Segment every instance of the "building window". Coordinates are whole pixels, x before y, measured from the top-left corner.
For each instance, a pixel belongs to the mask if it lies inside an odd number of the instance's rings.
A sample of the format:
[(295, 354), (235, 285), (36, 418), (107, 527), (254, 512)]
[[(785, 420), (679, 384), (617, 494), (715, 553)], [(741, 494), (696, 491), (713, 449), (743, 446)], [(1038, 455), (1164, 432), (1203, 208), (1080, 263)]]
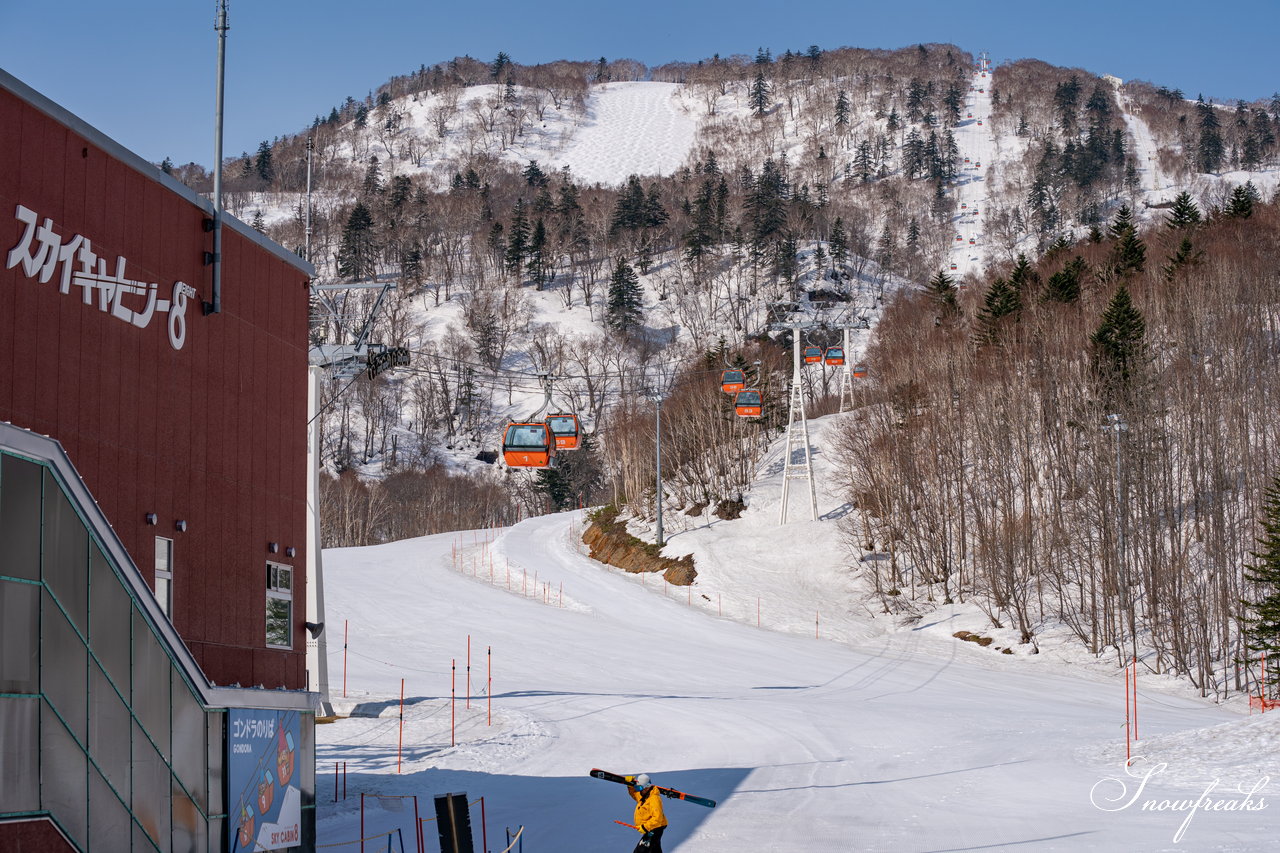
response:
[(165, 615), (172, 619), (173, 573), (173, 540), (162, 537), (156, 537), (155, 544), (155, 570), (154, 589), (156, 597)]
[(267, 562), (266, 594), (266, 643), (268, 647), (283, 648), (292, 648), (292, 568), (288, 566)]

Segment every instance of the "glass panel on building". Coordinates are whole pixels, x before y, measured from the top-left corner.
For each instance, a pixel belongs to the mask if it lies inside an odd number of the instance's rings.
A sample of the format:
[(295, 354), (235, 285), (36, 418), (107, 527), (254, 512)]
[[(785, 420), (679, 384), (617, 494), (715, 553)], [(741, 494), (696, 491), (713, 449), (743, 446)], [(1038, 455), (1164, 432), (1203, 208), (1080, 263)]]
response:
[(89, 786), (89, 832), (93, 842), (90, 850), (107, 849), (117, 849), (124, 846), (131, 833), (131, 822), (128, 812), (117, 796), (119, 790), (113, 791), (101, 774), (95, 769), (91, 768)]
[[(42, 708), (39, 742), (41, 758), (41, 782), (40, 786), (41, 808), (56, 816), (60, 827), (81, 850), (87, 847), (87, 763), (84, 751), (47, 703)], [(47, 658), (41, 662), (48, 668), (50, 662)]]
[(95, 542), (91, 548), (91, 588), (90, 649), (119, 692), (127, 701), (132, 694), (131, 637), (132, 604), (128, 592)]
[(0, 740), (5, 746), (0, 752), (0, 813), (34, 811), (40, 808), (38, 725), (40, 702), (39, 698), (0, 697)]
[(133, 688), (131, 705), (135, 715), (152, 740), (167, 759), (170, 752), (170, 659), (139, 610), (134, 610), (133, 641), (134, 657)]
[(86, 648), (46, 589), (42, 594), (41, 637), (41, 670), (48, 675), (42, 679), (42, 692), (81, 743), (86, 740), (88, 683), (86, 666), (87, 656)]
[(4, 555), (0, 563), (0, 575), (35, 580), (40, 580), (40, 537), (42, 466), (7, 454), (0, 454), (0, 555)]
[(51, 472), (45, 469), (43, 528), (43, 579), (68, 614), (81, 635), (87, 637), (88, 583), (89, 572), (88, 553), (89, 537), (86, 529)]
[(130, 774), (131, 748), (129, 737), (131, 730), (131, 720), (128, 708), (96, 664), (91, 664), (90, 718), (88, 743), (90, 754), (97, 766), (103, 770), (107, 780), (127, 805), (130, 801), (131, 781)]
[[(39, 693), (38, 664), (38, 618), (40, 585), (0, 580), (0, 693)], [(0, 785), (3, 785), (4, 776), (0, 773)]]
[(172, 672), (172, 767), (175, 774), (197, 805), (207, 813), (207, 781), (206, 714), (177, 670)]
[(148, 836), (162, 849), (167, 849), (170, 839), (170, 801), (171, 775), (163, 760), (135, 724), (132, 753), (134, 768), (132, 806), (133, 814)]

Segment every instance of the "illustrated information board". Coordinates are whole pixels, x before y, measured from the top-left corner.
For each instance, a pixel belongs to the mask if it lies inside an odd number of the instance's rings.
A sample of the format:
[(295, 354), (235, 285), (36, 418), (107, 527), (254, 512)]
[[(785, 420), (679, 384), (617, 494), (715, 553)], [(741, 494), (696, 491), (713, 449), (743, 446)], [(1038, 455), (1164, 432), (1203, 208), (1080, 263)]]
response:
[(287, 849), (300, 843), (301, 817), (301, 794), (295, 769), (297, 748), (300, 743), (300, 714), (296, 711), (229, 709), (226, 765), (230, 827), (229, 852)]

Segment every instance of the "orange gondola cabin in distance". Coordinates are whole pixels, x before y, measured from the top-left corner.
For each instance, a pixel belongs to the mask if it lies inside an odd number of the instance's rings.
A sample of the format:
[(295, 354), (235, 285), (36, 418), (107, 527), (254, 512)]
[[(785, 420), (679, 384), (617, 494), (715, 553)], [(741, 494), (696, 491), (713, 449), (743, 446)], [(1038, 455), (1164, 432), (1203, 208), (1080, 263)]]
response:
[(865, 364), (859, 364), (854, 366), (852, 371), (854, 376), (860, 378), (867, 376), (868, 369)]
[(730, 369), (722, 372), (721, 381), (721, 388), (724, 393), (736, 393), (742, 391), (745, 387), (745, 375), (742, 370)]
[(737, 393), (735, 399), (735, 412), (740, 417), (760, 417), (762, 413), (762, 402), (760, 392), (753, 390), (745, 390)]
[(544, 421), (534, 423), (509, 423), (504, 433), (502, 449), (505, 464), (510, 467), (522, 467), (545, 468), (551, 465), (555, 455), (555, 440), (549, 426)]
[(572, 450), (578, 448), (581, 434), (579, 421), (576, 415), (571, 413), (558, 413), (547, 416), (546, 423), (554, 437), (556, 450)]
[(817, 363), (822, 361), (823, 353), (822, 348), (815, 346), (808, 346), (803, 351), (803, 361), (806, 363)]
[(831, 347), (826, 350), (824, 358), (826, 364), (832, 366), (843, 366), (845, 363), (845, 357), (843, 348), (839, 347)]

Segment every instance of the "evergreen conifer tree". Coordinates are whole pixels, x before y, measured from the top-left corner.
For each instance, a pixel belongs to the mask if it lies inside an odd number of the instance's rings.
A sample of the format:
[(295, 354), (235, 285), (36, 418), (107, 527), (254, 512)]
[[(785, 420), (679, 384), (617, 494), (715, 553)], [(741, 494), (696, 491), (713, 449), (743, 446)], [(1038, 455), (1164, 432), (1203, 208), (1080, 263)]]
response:
[(939, 306), (944, 317), (952, 317), (961, 313), (957, 298), (958, 290), (953, 279), (941, 268), (936, 275), (930, 279), (927, 286), (929, 294)]
[(1257, 592), (1256, 599), (1242, 601), (1246, 611), (1239, 620), (1249, 651), (1272, 655), (1280, 654), (1280, 476), (1277, 476), (1265, 491), (1260, 522), (1262, 534), (1257, 540), (1257, 550), (1251, 553), (1255, 561), (1244, 566), (1244, 578)]
[(499, 52), (490, 67), (491, 77), (496, 81), (500, 81), (503, 75), (512, 63), (508, 54), (504, 52)]
[(838, 266), (844, 263), (848, 255), (848, 239), (844, 229), (843, 218), (838, 216), (832, 226), (828, 241), (829, 254), (832, 262), (832, 272), (836, 271)]
[(607, 299), (605, 321), (609, 328), (620, 334), (626, 334), (639, 325), (642, 319), (642, 295), (638, 275), (625, 259), (620, 259), (611, 278)]
[(870, 181), (873, 171), (873, 165), (871, 149), (871, 145), (869, 141), (864, 139), (859, 142), (856, 150), (853, 162), (855, 173), (863, 183)]
[(554, 273), (547, 257), (548, 248), (547, 234), (543, 218), (537, 218), (529, 242), (527, 267), (528, 275), (535, 285), (535, 289), (540, 291), (554, 279)]
[(373, 155), (370, 159), (362, 185), (362, 192), (367, 196), (376, 195), (383, 190), (379, 161), (377, 157)]
[(1025, 296), (1028, 290), (1038, 284), (1040, 280), (1039, 275), (1023, 253), (1019, 253), (1014, 267), (1010, 274), (1009, 283), (1017, 292), (1021, 300)]
[(769, 104), (770, 98), (770, 87), (764, 73), (763, 66), (757, 72), (755, 79), (750, 88), (748, 98), (750, 106), (757, 117), (763, 117)]
[(1215, 108), (1200, 96), (1196, 106), (1200, 133), (1196, 161), (1201, 172), (1216, 173), (1221, 167), (1225, 149)]
[(507, 270), (518, 279), (522, 276), (525, 261), (528, 255), (529, 249), (530, 232), (523, 198), (517, 200), (513, 210), (512, 219), (508, 233), (504, 260)]
[(522, 175), (525, 179), (528, 186), (533, 187), (544, 187), (550, 182), (548, 177), (539, 166), (536, 160), (530, 160), (528, 166), (523, 170)]
[(1190, 193), (1184, 190), (1176, 196), (1168, 218), (1166, 222), (1167, 227), (1174, 229), (1196, 226), (1201, 223), (1201, 214)]
[(1203, 252), (1194, 249), (1190, 238), (1184, 237), (1173, 255), (1168, 258), (1168, 262), (1162, 270), (1166, 281), (1170, 282), (1174, 281), (1179, 271), (1184, 267), (1196, 265), (1203, 256)]
[(850, 106), (848, 96), (846, 91), (842, 89), (838, 93), (835, 105), (835, 121), (837, 125), (842, 128), (846, 127), (849, 123), (850, 111)]
[(1009, 322), (1004, 319), (1010, 317), (1016, 318), (1021, 309), (1018, 293), (1005, 279), (997, 277), (985, 295), (983, 306), (977, 317), (977, 342), (979, 346), (999, 345), (1002, 340), (1004, 327)]
[(1050, 276), (1045, 288), (1044, 299), (1064, 303), (1073, 303), (1079, 298), (1081, 292), (1083, 276), (1086, 266), (1084, 259), (1077, 255), (1059, 271)]
[(338, 274), (349, 282), (370, 278), (374, 275), (376, 259), (376, 247), (374, 239), (374, 225), (371, 212), (362, 202), (357, 201), (350, 214), (344, 227), (337, 259)]
[(1112, 252), (1113, 268), (1119, 276), (1126, 276), (1143, 271), (1145, 267), (1146, 249), (1145, 245), (1132, 229), (1123, 233), (1116, 242)]
[(1127, 231), (1131, 231), (1135, 229), (1132, 212), (1128, 205), (1122, 205), (1117, 212), (1113, 221), (1109, 227), (1110, 233), (1113, 238), (1117, 238)]
[(1257, 199), (1256, 192), (1251, 182), (1241, 186), (1235, 186), (1223, 214), (1229, 218), (1247, 219), (1252, 216), (1254, 203)]
[(1145, 343), (1145, 320), (1133, 304), (1127, 286), (1120, 284), (1104, 312), (1099, 327), (1091, 337), (1094, 353), (1094, 367), (1103, 384), (1105, 399), (1110, 406), (1124, 401), (1131, 392), (1134, 381), (1146, 360)]

